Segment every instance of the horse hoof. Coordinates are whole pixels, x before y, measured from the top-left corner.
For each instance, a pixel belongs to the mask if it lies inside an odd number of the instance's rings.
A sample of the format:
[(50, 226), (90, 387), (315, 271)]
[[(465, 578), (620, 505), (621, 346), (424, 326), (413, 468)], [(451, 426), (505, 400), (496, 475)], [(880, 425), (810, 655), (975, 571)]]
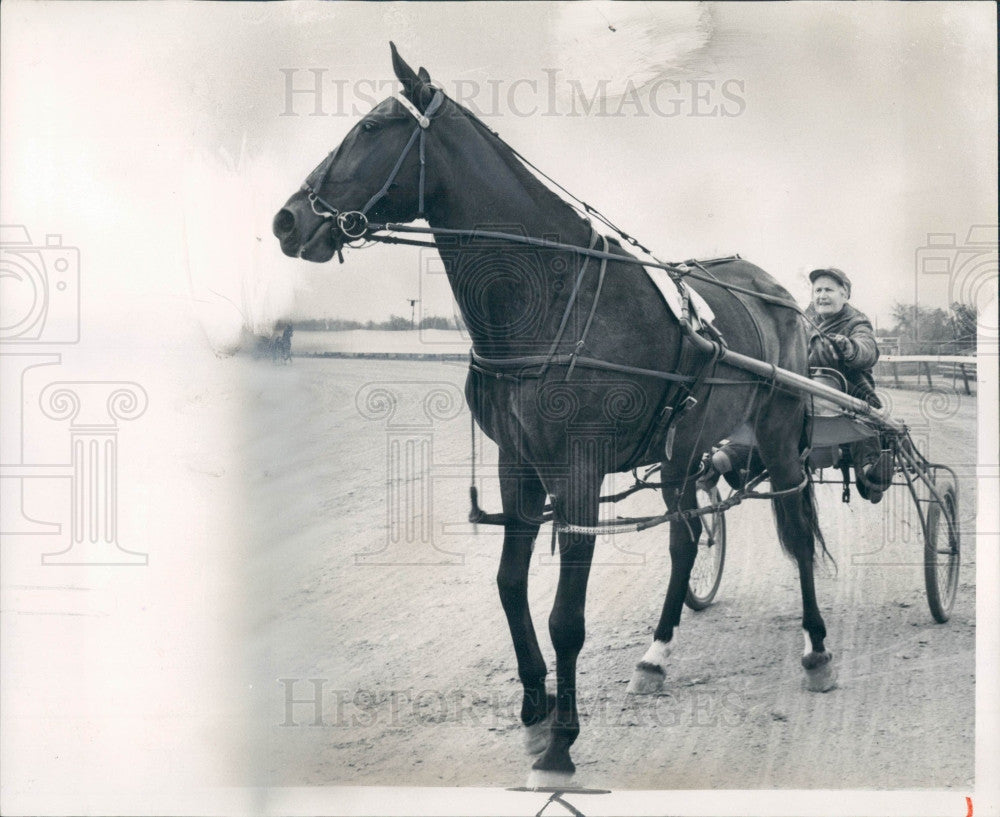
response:
[(828, 652), (818, 653), (812, 652), (802, 657), (802, 664), (805, 670), (805, 685), (807, 690), (813, 692), (827, 692), (835, 688), (837, 676), (836, 670), (832, 660), (832, 654)]
[(529, 774), (526, 788), (537, 790), (545, 790), (549, 789), (564, 790), (574, 787), (574, 773), (536, 769), (532, 769)]
[(548, 716), (538, 723), (529, 726), (525, 726), (523, 734), (525, 750), (530, 755), (537, 755), (544, 751), (548, 745), (552, 723), (554, 719), (555, 709)]
[(626, 694), (639, 695), (656, 694), (662, 690), (665, 679), (665, 671), (657, 665), (641, 662), (636, 667), (626, 690)]

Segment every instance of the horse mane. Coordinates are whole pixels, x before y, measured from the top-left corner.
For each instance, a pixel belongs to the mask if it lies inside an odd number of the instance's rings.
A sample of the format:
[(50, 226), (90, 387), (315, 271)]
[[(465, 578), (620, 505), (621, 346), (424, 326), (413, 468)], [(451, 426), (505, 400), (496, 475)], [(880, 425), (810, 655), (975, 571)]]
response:
[(473, 124), (476, 129), (482, 131), (503, 162), (511, 171), (530, 196), (544, 208), (550, 208), (567, 217), (573, 218), (580, 226), (590, 230), (591, 226), (575, 207), (543, 182), (538, 177), (525, 163), (506, 142), (478, 117), (464, 106), (449, 97), (445, 97)]

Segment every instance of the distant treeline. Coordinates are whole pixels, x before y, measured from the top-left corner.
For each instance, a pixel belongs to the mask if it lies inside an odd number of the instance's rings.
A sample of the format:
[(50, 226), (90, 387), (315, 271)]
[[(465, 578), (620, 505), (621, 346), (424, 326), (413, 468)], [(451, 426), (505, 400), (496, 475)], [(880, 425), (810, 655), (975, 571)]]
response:
[(388, 330), (393, 331), (401, 331), (415, 329), (430, 329), (453, 330), (462, 329), (463, 325), (459, 323), (459, 319), (439, 316), (427, 316), (412, 324), (409, 318), (393, 315), (388, 320), (380, 322), (370, 320), (366, 322), (333, 318), (294, 320), (295, 330), (310, 331)]
[(974, 353), (977, 341), (978, 316), (976, 307), (958, 302), (952, 303), (949, 309), (923, 307), (915, 304), (896, 302), (892, 309), (893, 326), (878, 332), (879, 345), (883, 354), (920, 355), (949, 355)]

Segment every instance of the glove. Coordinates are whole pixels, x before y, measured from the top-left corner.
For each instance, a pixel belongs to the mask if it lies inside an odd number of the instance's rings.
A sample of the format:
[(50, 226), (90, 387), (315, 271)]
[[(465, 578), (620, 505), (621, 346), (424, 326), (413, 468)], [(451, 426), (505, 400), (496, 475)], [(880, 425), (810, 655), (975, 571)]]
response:
[(830, 334), (828, 338), (836, 350), (838, 356), (846, 360), (849, 360), (856, 356), (856, 351), (854, 343), (850, 338), (839, 334)]
[(809, 362), (810, 366), (835, 368), (839, 362), (837, 350), (831, 342), (824, 337), (816, 335), (811, 340), (809, 352)]

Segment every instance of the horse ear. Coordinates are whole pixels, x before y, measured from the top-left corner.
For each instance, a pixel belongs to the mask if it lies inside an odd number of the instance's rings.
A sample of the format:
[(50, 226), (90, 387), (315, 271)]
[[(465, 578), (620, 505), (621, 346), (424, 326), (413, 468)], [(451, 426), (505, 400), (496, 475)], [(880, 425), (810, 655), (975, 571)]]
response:
[(422, 66), (418, 70), (418, 76), (420, 80), (424, 83), (430, 83), (431, 79), (428, 71)]
[(411, 96), (415, 96), (415, 91), (421, 80), (413, 70), (402, 58), (399, 54), (394, 43), (390, 41), (390, 46), (394, 71), (397, 77), (403, 85), (406, 92)]

